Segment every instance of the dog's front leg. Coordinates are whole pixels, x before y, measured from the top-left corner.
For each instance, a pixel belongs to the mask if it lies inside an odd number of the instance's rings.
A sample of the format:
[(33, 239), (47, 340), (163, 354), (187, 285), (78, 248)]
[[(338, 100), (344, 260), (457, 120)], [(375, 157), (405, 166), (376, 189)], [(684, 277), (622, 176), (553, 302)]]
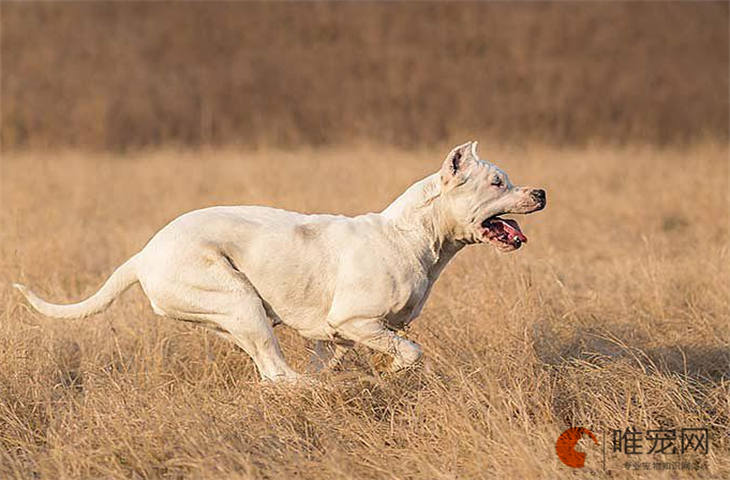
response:
[(387, 370), (391, 371), (397, 371), (413, 365), (421, 358), (422, 350), (419, 345), (398, 335), (385, 327), (381, 319), (377, 318), (354, 318), (338, 324), (335, 328), (336, 332), (345, 338), (367, 346), (375, 350), (393, 356), (393, 361)]

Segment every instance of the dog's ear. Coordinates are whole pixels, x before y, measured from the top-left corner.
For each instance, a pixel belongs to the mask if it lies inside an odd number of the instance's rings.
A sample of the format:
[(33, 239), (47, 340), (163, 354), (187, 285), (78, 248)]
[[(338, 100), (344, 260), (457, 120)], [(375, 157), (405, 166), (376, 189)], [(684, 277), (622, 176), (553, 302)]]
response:
[(469, 171), (478, 159), (476, 151), (478, 141), (471, 141), (456, 147), (450, 151), (442, 165), (440, 173), (442, 185), (448, 188), (452, 188), (465, 182), (468, 178)]

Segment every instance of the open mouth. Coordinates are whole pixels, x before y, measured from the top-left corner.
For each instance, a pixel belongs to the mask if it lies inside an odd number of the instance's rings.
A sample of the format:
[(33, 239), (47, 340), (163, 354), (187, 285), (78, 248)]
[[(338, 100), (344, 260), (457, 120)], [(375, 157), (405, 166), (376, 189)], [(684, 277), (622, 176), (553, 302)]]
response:
[(522, 232), (517, 221), (510, 219), (504, 219), (497, 216), (486, 218), (481, 224), (482, 230), (482, 237), (499, 248), (504, 251), (512, 251), (520, 248), (522, 244), (527, 242), (527, 238)]

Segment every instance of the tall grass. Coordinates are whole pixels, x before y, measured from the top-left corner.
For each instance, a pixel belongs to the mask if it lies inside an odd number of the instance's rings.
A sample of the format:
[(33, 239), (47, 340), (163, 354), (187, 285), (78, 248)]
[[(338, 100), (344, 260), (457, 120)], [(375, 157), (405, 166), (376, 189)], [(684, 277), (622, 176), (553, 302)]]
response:
[(513, 142), (539, 141), (562, 145), (584, 144), (597, 140), (618, 145), (636, 140), (661, 144), (681, 144), (706, 137), (728, 141), (728, 2), (183, 2), (2, 2), (0, 38), (2, 70), (0, 138), (5, 149), (69, 146), (122, 150), (140, 146), (245, 144), (285, 146), (343, 144), (365, 139), (402, 146), (430, 145), (475, 136)]
[[(142, 293), (135, 287), (103, 314), (86, 320), (60, 321), (39, 317), (9, 286), (20, 279), (54, 301), (70, 301), (91, 294), (115, 266), (141, 248), (157, 228), (184, 211), (214, 204), (266, 204), (308, 212), (322, 211), (349, 214), (380, 209), (412, 182), (437, 168), (447, 147), (412, 152), (372, 147), (349, 149), (150, 151), (118, 156), (46, 151), (6, 154), (2, 162), (0, 289), (0, 478), (563, 478), (567, 476), (609, 478), (601, 467), (601, 447), (580, 443), (588, 455), (585, 469), (573, 472), (555, 457), (554, 442), (567, 426), (583, 426), (592, 430), (709, 427), (713, 436), (705, 470), (681, 473), (681, 478), (727, 478), (730, 474), (728, 250), (728, 147), (708, 144), (685, 149), (621, 148), (613, 149), (485, 148), (481, 155), (501, 165), (516, 183), (542, 185), (548, 192), (548, 209), (520, 220), (529, 242), (520, 252), (500, 256), (490, 246), (469, 247), (447, 268), (408, 335), (423, 345), (426, 359), (420, 370), (383, 378), (370, 371), (369, 351), (359, 348), (348, 356), (342, 371), (322, 376), (319, 387), (288, 388), (259, 384), (248, 356), (206, 331), (154, 315)], [(308, 361), (307, 343), (283, 326), (277, 330), (290, 364), (302, 372)], [(621, 455), (608, 456), (613, 478), (627, 476)], [(676, 478), (676, 473), (645, 470), (631, 478)], [(676, 456), (644, 455), (642, 460), (676, 460)]]

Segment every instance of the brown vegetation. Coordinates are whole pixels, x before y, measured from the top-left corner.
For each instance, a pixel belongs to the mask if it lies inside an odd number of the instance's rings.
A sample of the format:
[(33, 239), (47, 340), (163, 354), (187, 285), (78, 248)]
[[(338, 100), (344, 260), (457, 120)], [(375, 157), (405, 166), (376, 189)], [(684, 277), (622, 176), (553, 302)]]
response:
[[(571, 424), (600, 432), (613, 428), (710, 427), (713, 436), (705, 471), (680, 473), (681, 478), (730, 478), (729, 332), (728, 279), (728, 147), (712, 145), (670, 150), (631, 147), (616, 149), (484, 149), (483, 155), (504, 167), (516, 182), (546, 186), (549, 208), (521, 221), (530, 243), (514, 254), (500, 256), (489, 246), (469, 247), (444, 273), (422, 315), (408, 333), (425, 347), (426, 362), (422, 369), (382, 379), (368, 369), (368, 353), (361, 349), (348, 357), (344, 371), (323, 377), (320, 388), (280, 388), (258, 384), (251, 361), (233, 346), (200, 329), (155, 316), (138, 288), (126, 294), (104, 314), (84, 320), (60, 321), (39, 317), (8, 285), (20, 279), (54, 301), (75, 300), (93, 292), (114, 267), (137, 250), (164, 223), (186, 210), (213, 204), (264, 203), (297, 210), (351, 213), (380, 209), (411, 182), (437, 168), (446, 148), (412, 152), (378, 148), (241, 151), (152, 152), (115, 156), (103, 154), (14, 153), (4, 155), (0, 223), (0, 478), (563, 478), (570, 474), (601, 479), (600, 448), (582, 444), (588, 455), (585, 469), (574, 473), (558, 461), (553, 447), (559, 434)], [(291, 364), (303, 371), (308, 357), (303, 341), (282, 326), (278, 331)], [(608, 458), (615, 478), (623, 478), (623, 456)], [(676, 461), (676, 456), (643, 455), (641, 461)], [(648, 470), (631, 478), (677, 478)]]
[[(560, 478), (565, 477), (622, 478), (626, 456), (608, 455), (609, 474), (601, 469), (601, 446), (580, 442), (588, 455), (585, 469), (572, 471), (558, 460), (553, 447), (560, 432), (573, 425), (601, 434), (611, 429), (709, 427), (712, 435), (710, 454), (698, 457), (707, 469), (679, 474), (684, 478), (730, 478), (730, 306), (728, 296), (728, 6), (726, 2), (507, 3), (145, 2), (1, 2), (0, 7), (0, 141), (0, 478)], [(137, 287), (101, 315), (85, 320), (57, 321), (34, 314), (9, 284), (20, 279), (53, 301), (72, 301), (91, 294), (109, 273), (169, 220), (186, 211), (214, 204), (265, 204), (307, 212), (356, 213), (381, 209), (409, 184), (437, 168), (450, 143), (481, 139), (483, 156), (505, 168), (516, 182), (546, 187), (549, 208), (521, 221), (530, 243), (514, 254), (500, 256), (489, 246), (469, 247), (448, 267), (409, 334), (423, 345), (426, 361), (419, 369), (384, 378), (372, 371), (371, 353), (360, 347), (349, 355), (342, 371), (321, 375), (318, 388), (261, 385), (247, 356), (205, 330), (155, 316)], [(291, 365), (303, 372), (309, 356), (306, 342), (283, 326), (276, 329)], [(648, 470), (631, 478), (677, 478), (675, 473)], [(641, 455), (639, 461), (677, 461), (677, 456)]]
[(561, 144), (648, 142), (667, 144), (707, 137), (728, 140), (728, 9), (727, 2), (501, 3), (374, 2), (370, 3), (132, 2), (2, 2), (2, 148), (76, 146), (111, 149), (156, 145), (318, 145), (364, 141), (408, 146), (458, 141), (463, 137), (515, 142), (538, 141)]

